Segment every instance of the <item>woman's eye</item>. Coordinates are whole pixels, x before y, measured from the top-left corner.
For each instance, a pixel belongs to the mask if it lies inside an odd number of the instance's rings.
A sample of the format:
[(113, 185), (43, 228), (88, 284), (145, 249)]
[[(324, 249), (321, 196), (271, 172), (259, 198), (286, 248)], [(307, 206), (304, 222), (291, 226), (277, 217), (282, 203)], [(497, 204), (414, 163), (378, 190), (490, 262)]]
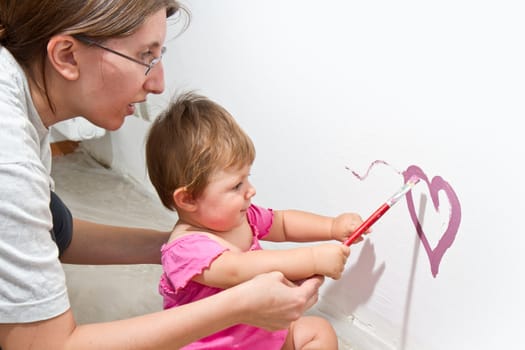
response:
[(153, 52), (150, 50), (148, 50), (148, 51), (141, 54), (141, 58), (143, 61), (144, 62), (149, 63), (154, 57)]

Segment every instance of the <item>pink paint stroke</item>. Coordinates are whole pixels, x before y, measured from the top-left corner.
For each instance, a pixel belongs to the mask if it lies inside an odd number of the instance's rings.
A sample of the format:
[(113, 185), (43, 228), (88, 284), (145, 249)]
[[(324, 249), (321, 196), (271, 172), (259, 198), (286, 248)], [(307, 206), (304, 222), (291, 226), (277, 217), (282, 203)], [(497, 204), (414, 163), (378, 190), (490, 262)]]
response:
[(368, 177), (369, 174), (372, 168), (378, 164), (386, 165), (387, 166), (391, 168), (399, 174), (402, 174), (402, 172), (397, 170), (391, 165), (385, 161), (381, 160), (376, 160), (370, 164), (364, 175), (361, 175), (347, 166), (345, 168), (350, 171), (357, 178), (362, 181), (363, 180)]
[(444, 180), (439, 176), (434, 177), (430, 182), (427, 176), (418, 166), (412, 165), (403, 173), (405, 182), (413, 176), (417, 176), (422, 180), (427, 183), (432, 201), (435, 210), (439, 212), (439, 192), (444, 191), (449, 201), (450, 207), (450, 214), (447, 228), (434, 249), (431, 248), (426, 235), (418, 218), (414, 205), (413, 197), (411, 192), (407, 193), (406, 198), (410, 216), (428, 256), (430, 262), (432, 274), (434, 278), (437, 276), (442, 258), (448, 248), (453, 244), (461, 222), (461, 206), (458, 198), (455, 192), (448, 182)]
[(435, 210), (439, 211), (439, 192), (444, 191), (450, 203), (450, 214), (447, 228), (434, 249), (431, 248), (426, 235), (416, 213), (412, 193), (408, 192), (405, 196), (411, 219), (414, 225), (428, 256), (433, 277), (435, 278), (438, 274), (441, 261), (447, 249), (453, 244), (459, 228), (461, 220), (461, 206), (458, 198), (455, 192), (448, 182), (444, 180), (439, 176), (434, 177), (429, 183), (428, 177), (422, 169), (415, 165), (411, 165), (403, 172), (398, 171), (391, 165), (385, 161), (381, 160), (376, 160), (370, 164), (365, 174), (362, 175), (346, 166), (346, 169), (352, 172), (355, 177), (362, 181), (368, 176), (371, 170), (375, 165), (380, 164), (388, 166), (396, 171), (396, 173), (403, 175), (405, 183), (414, 175), (427, 184), (433, 204)]

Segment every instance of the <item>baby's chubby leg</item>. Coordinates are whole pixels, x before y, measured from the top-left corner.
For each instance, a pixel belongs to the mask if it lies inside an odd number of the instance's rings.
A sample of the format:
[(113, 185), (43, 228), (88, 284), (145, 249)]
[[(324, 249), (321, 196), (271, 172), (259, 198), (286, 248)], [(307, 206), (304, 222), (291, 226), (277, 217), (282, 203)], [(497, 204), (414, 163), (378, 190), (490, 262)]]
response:
[(337, 336), (331, 324), (326, 319), (315, 316), (304, 316), (291, 324), (289, 332), (285, 343), (282, 348), (282, 350), (338, 350), (338, 341)]

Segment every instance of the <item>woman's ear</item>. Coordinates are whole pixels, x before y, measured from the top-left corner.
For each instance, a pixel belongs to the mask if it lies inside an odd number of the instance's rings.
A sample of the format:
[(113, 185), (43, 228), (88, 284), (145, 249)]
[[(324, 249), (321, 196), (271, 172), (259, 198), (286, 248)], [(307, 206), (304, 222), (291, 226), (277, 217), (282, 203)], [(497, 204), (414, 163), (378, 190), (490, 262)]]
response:
[(79, 73), (79, 67), (77, 59), (78, 51), (80, 46), (79, 42), (70, 35), (56, 35), (50, 39), (47, 45), (47, 51), (49, 62), (58, 73), (68, 80), (74, 80), (78, 79)]
[(173, 194), (173, 200), (177, 208), (187, 212), (191, 212), (195, 211), (197, 207), (196, 202), (192, 194), (188, 191), (186, 187), (182, 187), (175, 190)]

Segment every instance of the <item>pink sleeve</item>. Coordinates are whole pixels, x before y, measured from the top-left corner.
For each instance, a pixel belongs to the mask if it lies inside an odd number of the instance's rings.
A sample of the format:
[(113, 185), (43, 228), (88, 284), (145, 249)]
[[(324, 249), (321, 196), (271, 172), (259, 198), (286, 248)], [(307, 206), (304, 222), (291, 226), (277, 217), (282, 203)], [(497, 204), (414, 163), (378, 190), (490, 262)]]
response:
[(273, 222), (273, 213), (272, 209), (260, 207), (253, 204), (247, 209), (247, 215), (248, 221), (255, 235), (258, 239), (262, 239), (264, 237), (268, 234)]
[(222, 246), (217, 242), (203, 234), (191, 234), (180, 238), (172, 242), (163, 248), (162, 253), (162, 264), (164, 272), (172, 284), (176, 291), (186, 286), (193, 277), (200, 274), (213, 263), (213, 261), (228, 249)]

